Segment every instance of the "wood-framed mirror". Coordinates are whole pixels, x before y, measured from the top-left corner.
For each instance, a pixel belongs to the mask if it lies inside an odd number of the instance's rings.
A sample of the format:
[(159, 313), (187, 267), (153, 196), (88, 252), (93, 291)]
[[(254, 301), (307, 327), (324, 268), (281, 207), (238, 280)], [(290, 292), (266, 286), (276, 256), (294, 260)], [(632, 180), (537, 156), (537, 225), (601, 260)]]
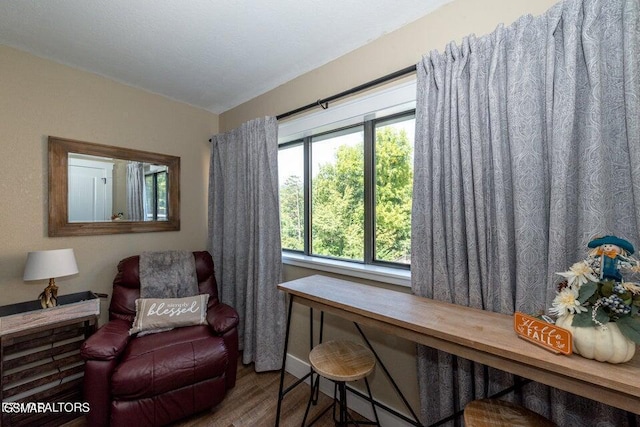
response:
[(48, 141), (48, 235), (52, 237), (169, 231), (180, 231), (180, 157), (49, 136)]

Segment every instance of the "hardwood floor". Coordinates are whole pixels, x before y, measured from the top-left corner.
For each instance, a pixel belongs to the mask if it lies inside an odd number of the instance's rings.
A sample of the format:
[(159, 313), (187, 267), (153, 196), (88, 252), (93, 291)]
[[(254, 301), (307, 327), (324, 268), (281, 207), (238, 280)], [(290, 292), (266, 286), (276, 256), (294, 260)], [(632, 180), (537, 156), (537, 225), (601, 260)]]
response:
[[(279, 372), (255, 373), (252, 365), (244, 366), (240, 364), (238, 370), (238, 376), (236, 386), (227, 395), (222, 403), (207, 413), (196, 415), (176, 424), (175, 427), (249, 427), (274, 426), (277, 406), (277, 399), (280, 376)], [(286, 395), (283, 401), (280, 427), (297, 427), (301, 425), (309, 396), (310, 388), (305, 385), (300, 385)], [(332, 398), (320, 393), (318, 405), (311, 408), (307, 423), (331, 404)], [(330, 410), (321, 417), (314, 425), (320, 427), (329, 427), (334, 425)], [(297, 379), (291, 375), (285, 374), (285, 387)], [(362, 418), (359, 414), (351, 412), (352, 416), (357, 420)]]
[[(210, 411), (198, 414), (173, 424), (172, 427), (271, 427), (275, 425), (278, 392), (280, 376), (280, 372), (255, 373), (252, 365), (245, 366), (239, 363), (236, 386), (229, 392), (221, 403)], [(310, 390), (308, 386), (301, 384), (286, 395), (282, 405), (282, 412), (280, 422), (280, 427), (297, 427), (301, 425), (309, 395)], [(311, 408), (307, 423), (331, 404), (332, 399), (320, 392), (318, 405)], [(319, 427), (334, 427), (331, 413), (329, 410), (313, 425)], [(79, 418), (64, 425), (64, 427), (84, 427), (88, 425), (84, 418)], [(297, 379), (291, 375), (285, 374), (285, 387)], [(349, 412), (357, 420), (364, 420), (358, 413)]]

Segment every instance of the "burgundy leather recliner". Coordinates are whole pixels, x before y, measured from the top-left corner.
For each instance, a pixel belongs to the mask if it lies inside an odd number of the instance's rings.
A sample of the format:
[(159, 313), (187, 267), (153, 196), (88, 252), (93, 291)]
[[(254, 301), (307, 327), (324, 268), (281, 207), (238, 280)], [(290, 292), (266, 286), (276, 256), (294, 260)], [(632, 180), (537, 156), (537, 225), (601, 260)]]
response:
[(212, 258), (208, 252), (194, 252), (199, 291), (210, 295), (207, 310), (208, 325), (184, 327), (140, 337), (130, 337), (128, 332), (135, 317), (135, 300), (140, 297), (139, 256), (133, 256), (120, 261), (113, 285), (113, 294), (109, 309), (109, 322), (100, 328), (83, 343), (81, 353), (86, 362), (84, 377), (84, 399), (91, 407), (86, 419), (89, 426), (131, 426), (164, 425), (197, 412), (213, 407), (222, 401), (227, 391), (235, 385), (238, 353), (238, 338), (237, 334), (238, 314), (232, 307), (219, 302)]

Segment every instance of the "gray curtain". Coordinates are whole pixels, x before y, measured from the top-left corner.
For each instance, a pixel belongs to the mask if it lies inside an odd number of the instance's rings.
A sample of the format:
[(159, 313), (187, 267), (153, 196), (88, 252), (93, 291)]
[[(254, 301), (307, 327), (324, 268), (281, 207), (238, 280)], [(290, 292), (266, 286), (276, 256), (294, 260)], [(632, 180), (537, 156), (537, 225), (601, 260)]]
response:
[[(540, 17), (524, 16), (509, 27), (500, 26), (486, 37), (467, 36), (459, 47), (451, 42), (444, 53), (430, 52), (418, 65), (418, 89), (412, 231), (412, 289), (417, 295), (508, 314), (518, 311), (533, 313), (550, 308), (558, 273), (585, 255), (587, 241), (596, 234), (616, 234), (640, 245), (640, 41), (637, 0), (565, 0)], [(463, 408), (468, 401), (495, 393), (514, 382), (510, 375), (420, 346), (418, 363), (423, 422), (430, 423)], [(524, 386), (521, 393), (507, 397), (566, 426), (620, 426), (629, 423), (624, 412), (535, 383)]]
[(144, 199), (145, 201), (144, 182), (144, 165), (140, 162), (128, 161), (126, 169), (126, 202), (127, 210), (126, 219), (133, 221), (143, 221), (145, 218)]
[(285, 295), (276, 289), (282, 274), (277, 163), (277, 123), (274, 117), (255, 119), (228, 133), (216, 135), (212, 138), (209, 183), (209, 233), (208, 248), (213, 257), (221, 301), (236, 308), (240, 316), (239, 333), (240, 347), (243, 351), (243, 363), (255, 362), (255, 371), (277, 370), (281, 368), (286, 316)]

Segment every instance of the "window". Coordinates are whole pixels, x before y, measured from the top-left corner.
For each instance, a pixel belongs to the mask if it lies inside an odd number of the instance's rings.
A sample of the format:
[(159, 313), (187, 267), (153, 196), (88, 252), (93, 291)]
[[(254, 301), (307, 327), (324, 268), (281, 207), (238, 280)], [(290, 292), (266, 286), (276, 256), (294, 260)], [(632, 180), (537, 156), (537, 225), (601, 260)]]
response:
[(291, 250), (300, 251), (304, 251), (305, 200), (303, 183), (304, 175), (304, 154), (302, 142), (293, 142), (295, 143), (280, 147), (278, 157), (279, 184), (281, 219), (281, 233), (282, 247)]
[(144, 208), (146, 221), (166, 221), (168, 217), (167, 188), (167, 170), (165, 166), (157, 166), (151, 165), (145, 173), (145, 204)]
[(311, 254), (364, 261), (364, 131), (362, 126), (357, 126), (311, 138)]
[(415, 120), (413, 111), (406, 111), (394, 115), (367, 120), (358, 124), (320, 132), (281, 144), (279, 152), (279, 173), (282, 243), (284, 249), (315, 256), (334, 258), (368, 264), (381, 264), (407, 268), (410, 264), (411, 199), (413, 174), (413, 147)]
[(374, 149), (375, 161), (375, 211), (374, 215), (375, 229), (375, 244), (374, 259), (382, 261), (406, 264), (410, 264), (411, 234), (411, 211), (413, 168), (413, 158), (415, 123), (413, 116), (401, 116), (394, 119), (378, 122), (375, 126), (375, 145)]

